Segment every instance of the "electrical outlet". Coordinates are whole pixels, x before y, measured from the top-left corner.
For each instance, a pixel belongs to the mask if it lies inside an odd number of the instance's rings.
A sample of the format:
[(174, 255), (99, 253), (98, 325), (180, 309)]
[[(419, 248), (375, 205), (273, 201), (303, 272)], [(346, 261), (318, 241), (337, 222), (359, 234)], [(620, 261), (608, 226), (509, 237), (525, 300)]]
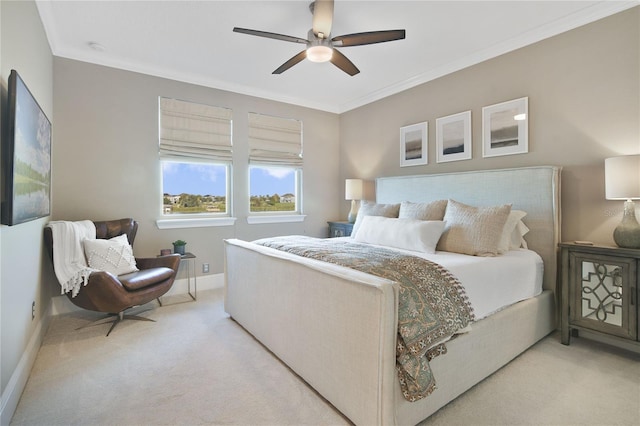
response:
[(205, 273), (209, 273), (209, 264), (207, 263), (203, 263), (202, 266), (202, 272)]
[(32, 304), (32, 322), (35, 318), (35, 301), (33, 301)]

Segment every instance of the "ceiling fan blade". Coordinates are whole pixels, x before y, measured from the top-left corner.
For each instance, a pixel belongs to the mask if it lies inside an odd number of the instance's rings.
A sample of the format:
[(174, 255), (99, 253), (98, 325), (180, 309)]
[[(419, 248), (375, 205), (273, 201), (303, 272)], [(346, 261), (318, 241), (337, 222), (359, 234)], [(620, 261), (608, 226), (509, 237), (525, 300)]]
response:
[(279, 67), (274, 71), (273, 70), (272, 74), (280, 74), (297, 64), (306, 58), (306, 50), (303, 50), (287, 61)]
[(285, 35), (274, 33), (256, 30), (234, 27), (233, 32), (241, 33), (256, 36), (274, 39), (284, 41), (305, 44), (309, 43), (306, 39)]
[(331, 63), (332, 63), (343, 71), (352, 76), (357, 75), (360, 71), (349, 59), (336, 49), (334, 47), (333, 54), (331, 59)]
[(404, 29), (400, 30), (391, 30), (357, 33), (339, 36), (334, 37), (331, 41), (340, 47), (355, 46), (372, 44), (385, 42), (404, 39), (406, 33)]
[(316, 0), (312, 3), (313, 7), (313, 17), (312, 26), (313, 32), (316, 36), (324, 39), (329, 37), (331, 32), (333, 16), (334, 4), (334, 0)]

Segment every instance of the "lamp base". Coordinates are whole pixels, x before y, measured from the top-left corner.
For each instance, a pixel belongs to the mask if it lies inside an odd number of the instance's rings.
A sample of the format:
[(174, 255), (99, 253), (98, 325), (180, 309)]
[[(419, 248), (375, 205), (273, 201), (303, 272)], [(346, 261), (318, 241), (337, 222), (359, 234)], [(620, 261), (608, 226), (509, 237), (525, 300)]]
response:
[(354, 223), (357, 217), (358, 209), (357, 201), (355, 200), (351, 200), (351, 209), (348, 215), (348, 222), (350, 223)]
[(624, 210), (623, 217), (621, 222), (614, 231), (613, 237), (615, 242), (619, 247), (626, 248), (640, 249), (640, 225), (637, 220), (635, 210), (635, 205), (633, 201), (629, 200), (624, 203)]

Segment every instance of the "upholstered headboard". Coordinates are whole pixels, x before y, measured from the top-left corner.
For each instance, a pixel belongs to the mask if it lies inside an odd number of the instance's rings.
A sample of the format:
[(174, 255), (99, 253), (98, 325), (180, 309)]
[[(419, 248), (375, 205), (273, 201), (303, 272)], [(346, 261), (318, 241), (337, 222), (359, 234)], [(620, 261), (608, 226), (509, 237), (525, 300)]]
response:
[(460, 202), (476, 206), (488, 206), (511, 203), (513, 209), (527, 211), (527, 216), (522, 220), (531, 231), (525, 236), (529, 248), (537, 252), (544, 260), (544, 277), (543, 288), (556, 291), (557, 263), (557, 248), (560, 241), (560, 178), (561, 168), (553, 166), (532, 167), (424, 175), (378, 178), (376, 182), (376, 203), (398, 203), (403, 201), (426, 202), (442, 199), (453, 199)]

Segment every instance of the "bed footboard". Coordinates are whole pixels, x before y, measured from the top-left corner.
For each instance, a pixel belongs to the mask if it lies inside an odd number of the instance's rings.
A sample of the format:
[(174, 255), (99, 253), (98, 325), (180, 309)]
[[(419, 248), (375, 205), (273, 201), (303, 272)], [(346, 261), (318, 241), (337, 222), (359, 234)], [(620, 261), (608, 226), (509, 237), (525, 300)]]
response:
[(395, 381), (395, 339), (397, 331), (397, 289), (393, 282), (349, 269), (287, 254), (279, 251), (238, 240), (226, 240), (225, 245), (225, 311), (353, 422), (357, 424), (394, 424), (393, 400)]

